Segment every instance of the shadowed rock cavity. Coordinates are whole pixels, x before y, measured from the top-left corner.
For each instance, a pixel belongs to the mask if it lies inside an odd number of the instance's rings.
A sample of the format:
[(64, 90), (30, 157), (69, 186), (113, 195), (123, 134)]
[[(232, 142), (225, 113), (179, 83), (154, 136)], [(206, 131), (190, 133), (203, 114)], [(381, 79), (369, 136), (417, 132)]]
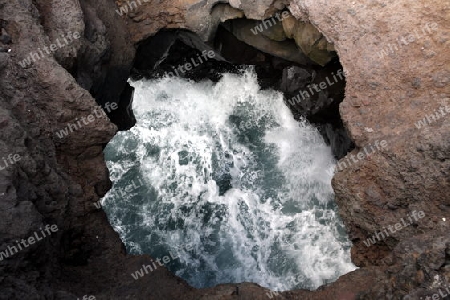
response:
[[(292, 111), (296, 119), (305, 118), (316, 125), (327, 143), (331, 146), (334, 156), (339, 159), (343, 157), (352, 149), (353, 145), (346, 132), (339, 115), (339, 104), (344, 99), (345, 79), (344, 73), (337, 56), (332, 55), (324, 66), (320, 66), (302, 53), (292, 40), (284, 42), (292, 46), (292, 50), (284, 44), (267, 47), (254, 47), (259, 41), (253, 43), (239, 37), (228, 22), (219, 27), (213, 40), (209, 42), (204, 42), (194, 33), (184, 30), (161, 30), (156, 35), (145, 40), (139, 45), (131, 75), (132, 79), (149, 78), (157, 78), (163, 76), (174, 76), (188, 78), (197, 81), (205, 79), (209, 79), (215, 82), (221, 78), (221, 74), (228, 72), (236, 73), (249, 66), (254, 66), (260, 84), (263, 89), (270, 88), (280, 91), (285, 95), (286, 103)], [(250, 20), (239, 19), (232, 21), (249, 21), (253, 24), (258, 24)]]
[[(121, 130), (130, 129), (135, 123), (135, 118), (131, 109), (132, 103), (133, 89), (127, 82), (135, 52), (128, 38), (128, 32), (120, 24), (117, 19), (117, 15), (110, 5), (104, 6), (97, 1), (87, 0), (79, 2), (82, 10), (79, 18), (84, 18), (84, 30), (83, 41), (78, 56), (67, 70), (71, 73), (81, 87), (89, 91), (99, 105), (104, 108), (109, 104), (116, 103), (118, 108), (114, 110), (105, 110), (110, 120)], [(44, 1), (39, 1), (42, 9), (52, 9), (51, 4)], [(57, 25), (47, 21), (45, 25), (51, 30), (56, 30)]]

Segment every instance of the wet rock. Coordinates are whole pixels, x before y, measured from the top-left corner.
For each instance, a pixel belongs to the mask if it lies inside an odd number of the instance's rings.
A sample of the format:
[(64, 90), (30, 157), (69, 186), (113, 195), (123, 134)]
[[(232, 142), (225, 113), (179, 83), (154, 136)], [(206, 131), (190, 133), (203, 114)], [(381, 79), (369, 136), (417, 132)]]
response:
[(134, 88), (127, 82), (125, 89), (122, 94), (119, 101), (117, 109), (112, 111), (109, 115), (111, 121), (118, 126), (118, 130), (122, 131), (127, 130), (133, 127), (136, 123), (136, 119), (133, 112), (132, 107), (134, 92)]
[(330, 145), (333, 154), (336, 159), (340, 159), (344, 157), (354, 148), (354, 144), (350, 138), (348, 134), (342, 124), (336, 123), (328, 123), (324, 124), (319, 124), (319, 130), (325, 138), (326, 143)]
[(280, 86), (280, 90), (289, 95), (293, 94), (300, 89), (305, 87), (309, 83), (312, 81), (312, 76), (314, 71), (310, 72), (303, 68), (296, 66), (291, 66), (284, 69), (283, 72)]

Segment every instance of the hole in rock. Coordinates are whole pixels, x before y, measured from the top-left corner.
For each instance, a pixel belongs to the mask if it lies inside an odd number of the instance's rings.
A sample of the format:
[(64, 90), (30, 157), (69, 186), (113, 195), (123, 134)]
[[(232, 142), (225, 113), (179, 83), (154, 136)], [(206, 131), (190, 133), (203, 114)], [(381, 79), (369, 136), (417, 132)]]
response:
[[(275, 290), (288, 290), (298, 288), (315, 289), (356, 268), (350, 261), (350, 243), (342, 223), (337, 214), (331, 180), (336, 158), (346, 154), (351, 145), (343, 129), (337, 109), (344, 93), (345, 79), (335, 79), (341, 67), (336, 56), (323, 67), (308, 60), (304, 65), (260, 50), (236, 38), (228, 23), (219, 26), (213, 41), (205, 43), (192, 33), (185, 31), (162, 31), (142, 43), (138, 50), (130, 84), (135, 88), (133, 109), (137, 122), (131, 130), (119, 132), (104, 150), (113, 185), (102, 203), (112, 225), (120, 235), (130, 254), (149, 254), (154, 258), (156, 267), (163, 265), (195, 287), (208, 287), (223, 283), (253, 282)], [(309, 98), (291, 100), (302, 91), (310, 91)], [(314, 89), (313, 85), (328, 81), (327, 88)]]

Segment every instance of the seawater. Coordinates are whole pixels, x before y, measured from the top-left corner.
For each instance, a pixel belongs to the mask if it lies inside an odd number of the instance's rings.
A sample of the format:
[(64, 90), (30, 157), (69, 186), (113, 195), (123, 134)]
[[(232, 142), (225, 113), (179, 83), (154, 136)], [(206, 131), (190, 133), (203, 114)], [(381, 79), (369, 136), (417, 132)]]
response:
[[(104, 151), (113, 184), (112, 188), (101, 202), (114, 228), (120, 235), (130, 254), (146, 253), (157, 259), (177, 250), (177, 257), (165, 266), (195, 287), (208, 287), (223, 283), (253, 282), (275, 290), (288, 290), (296, 288), (315, 289), (356, 268), (350, 261), (350, 244), (341, 220), (337, 216), (331, 184), (331, 176), (335, 163), (330, 149), (322, 139), (316, 128), (304, 121), (295, 121), (280, 92), (260, 89), (254, 71), (248, 70), (239, 74), (225, 74), (217, 84), (207, 81), (198, 83), (178, 78), (164, 78), (131, 82), (136, 89), (133, 107), (138, 122), (131, 130), (118, 133)], [(193, 244), (191, 251), (186, 251), (186, 244)]]

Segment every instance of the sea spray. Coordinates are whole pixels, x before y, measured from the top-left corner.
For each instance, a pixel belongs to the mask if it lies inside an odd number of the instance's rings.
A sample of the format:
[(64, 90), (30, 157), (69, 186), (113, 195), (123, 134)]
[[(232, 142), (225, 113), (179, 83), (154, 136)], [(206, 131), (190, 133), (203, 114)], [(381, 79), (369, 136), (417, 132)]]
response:
[[(180, 245), (192, 243), (195, 251), (178, 251), (179, 258), (165, 266), (196, 287), (207, 287), (230, 282), (253, 282), (275, 290), (287, 290), (295, 288), (314, 289), (356, 268), (350, 261), (350, 243), (335, 210), (329, 170), (335, 165), (329, 146), (324, 143), (317, 130), (306, 122), (296, 122), (279, 92), (259, 89), (255, 74), (249, 70), (239, 75), (225, 74), (217, 84), (207, 81), (197, 83), (177, 78), (162, 78), (157, 80), (132, 82), (136, 90), (133, 108), (137, 118), (137, 125), (127, 132), (119, 132), (104, 150), (114, 187), (103, 199), (103, 205), (113, 226), (120, 235), (131, 254), (146, 253), (158, 258)], [(136, 178), (141, 178), (145, 184), (125, 194), (121, 193)]]

